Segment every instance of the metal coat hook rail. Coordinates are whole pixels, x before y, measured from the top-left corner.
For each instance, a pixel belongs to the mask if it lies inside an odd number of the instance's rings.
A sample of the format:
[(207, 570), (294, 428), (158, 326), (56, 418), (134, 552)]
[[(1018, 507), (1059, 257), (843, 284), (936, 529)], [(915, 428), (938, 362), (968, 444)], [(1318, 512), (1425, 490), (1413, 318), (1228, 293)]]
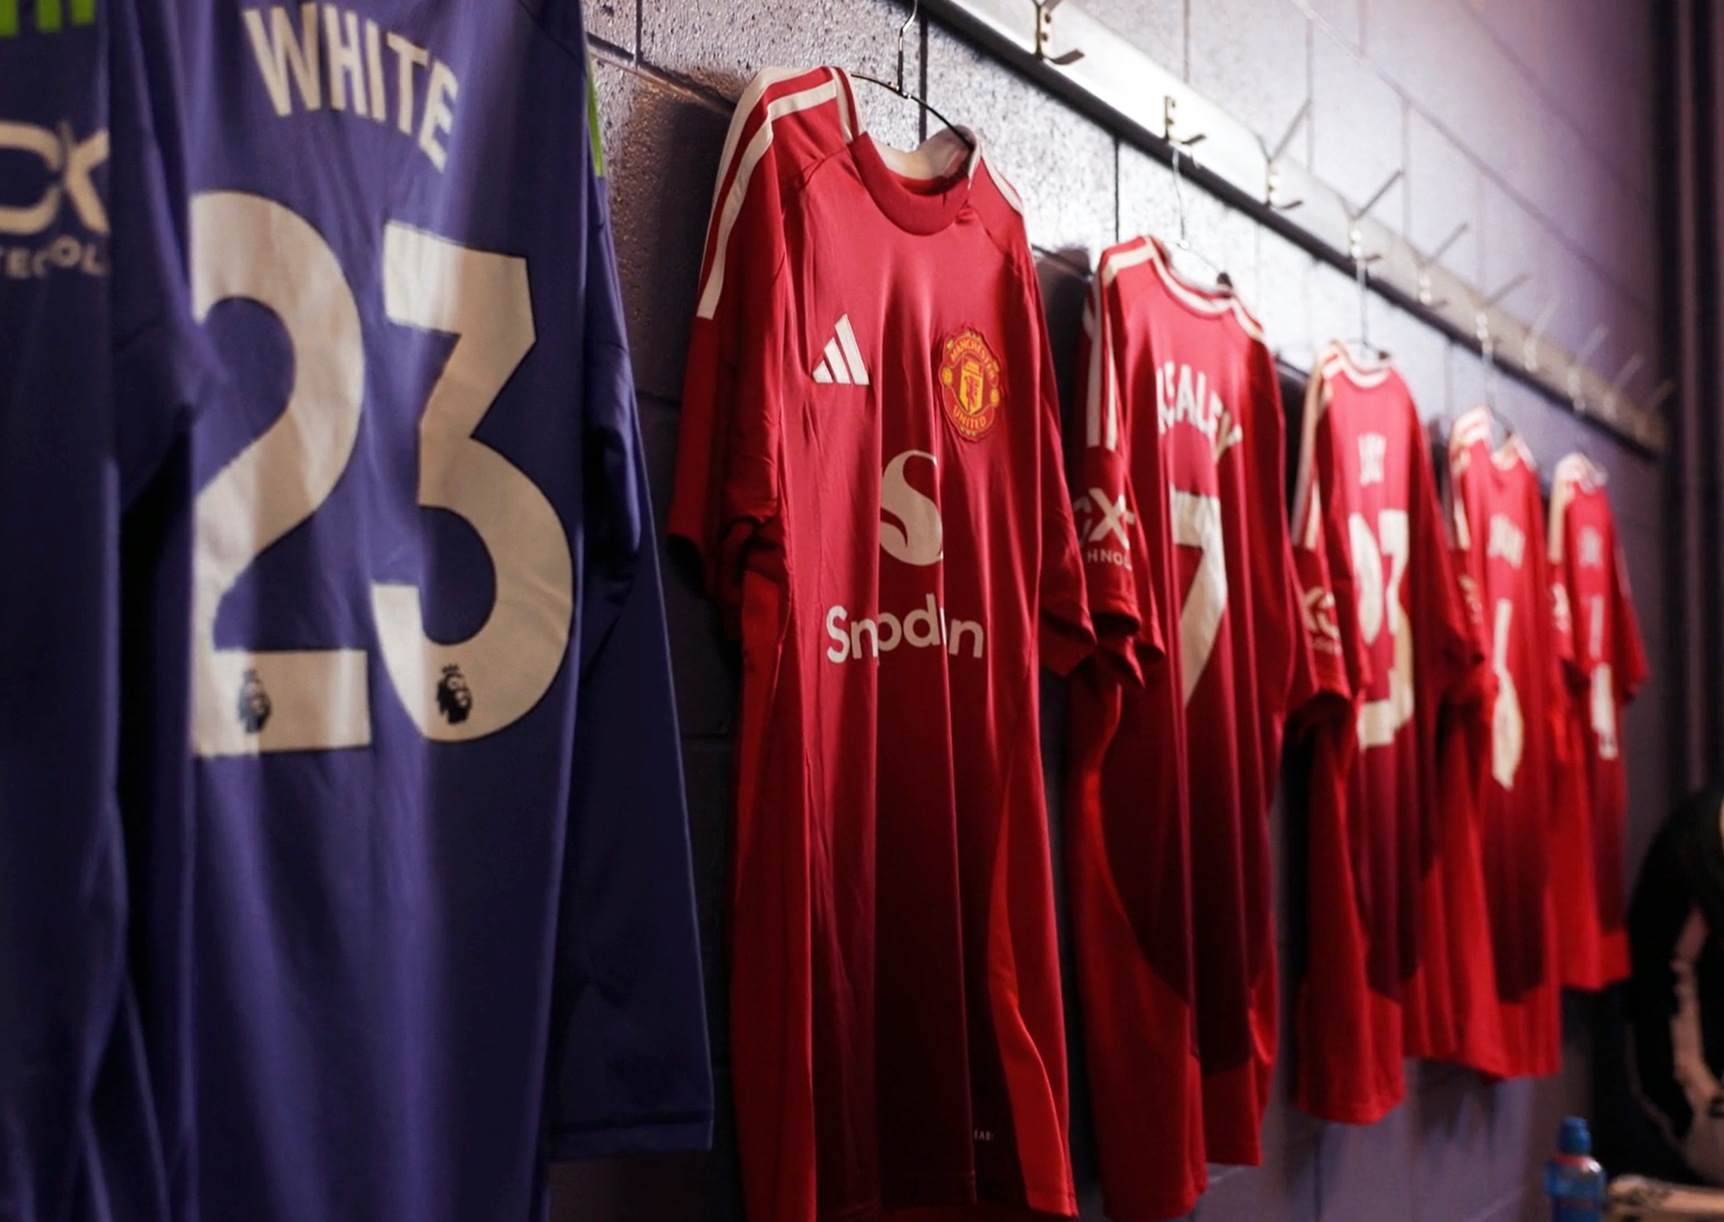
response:
[[(1494, 366), (1645, 452), (1662, 453), (1667, 432), (1658, 407), (1674, 388), (1666, 382), (1639, 400), (1628, 391), (1643, 362), (1631, 359), (1613, 378), (1587, 364), (1606, 332), (1601, 326), (1577, 354), (1560, 350), (1545, 333), (1561, 304), (1548, 301), (1530, 324), (1502, 306), (1502, 300), (1526, 278), (1517, 277), (1490, 294), (1437, 264), (1442, 255), (1469, 228), (1464, 222), (1431, 252), (1422, 252), (1369, 212), (1400, 177), (1399, 171), (1358, 208), (1299, 164), (1283, 159), (1299, 128), (1310, 119), (1308, 100), (1273, 147), (1138, 48), (1103, 25), (1071, 0), (928, 0), (925, 7), (1132, 143), (1162, 157), (1183, 156), (1185, 176), (1347, 274), (1361, 277), (1373, 290), (1456, 340), (1488, 356)], [(1201, 139), (1201, 164), (1191, 153)]]

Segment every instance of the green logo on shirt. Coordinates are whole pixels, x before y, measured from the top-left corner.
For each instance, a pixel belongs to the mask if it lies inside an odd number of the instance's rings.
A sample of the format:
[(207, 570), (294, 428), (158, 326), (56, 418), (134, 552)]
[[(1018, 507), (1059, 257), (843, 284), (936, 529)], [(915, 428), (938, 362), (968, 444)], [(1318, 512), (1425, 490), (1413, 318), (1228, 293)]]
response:
[[(61, 31), (69, 21), (73, 27), (95, 25), (97, 0), (70, 0), (68, 16), (66, 0), (34, 0), (34, 30), (38, 33), (53, 33)], [(17, 36), (21, 32), (20, 11), (20, 0), (0, 0), (0, 38)]]

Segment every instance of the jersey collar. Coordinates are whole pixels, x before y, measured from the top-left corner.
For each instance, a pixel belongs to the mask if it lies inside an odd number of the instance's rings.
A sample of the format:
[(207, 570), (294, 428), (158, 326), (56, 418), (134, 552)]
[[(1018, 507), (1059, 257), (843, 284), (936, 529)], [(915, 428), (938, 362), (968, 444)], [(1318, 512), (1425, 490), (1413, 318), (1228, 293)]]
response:
[(859, 131), (850, 148), (861, 179), (882, 212), (902, 229), (921, 236), (937, 233), (950, 225), (970, 199), (974, 173), (982, 159), (979, 143), (966, 159), (964, 142), (950, 131), (942, 130), (913, 151), (903, 151), (876, 143), (866, 131)]

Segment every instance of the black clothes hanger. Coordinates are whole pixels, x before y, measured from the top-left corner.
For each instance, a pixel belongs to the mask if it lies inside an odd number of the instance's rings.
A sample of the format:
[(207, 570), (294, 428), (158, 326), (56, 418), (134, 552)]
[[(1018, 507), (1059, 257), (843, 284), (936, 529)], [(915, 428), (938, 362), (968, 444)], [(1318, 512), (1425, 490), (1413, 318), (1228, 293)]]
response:
[(864, 81), (880, 87), (900, 98), (917, 104), (959, 138), (971, 153), (976, 149), (976, 140), (968, 131), (952, 123), (922, 97), (905, 89), (904, 84), (905, 58), (905, 40), (908, 29), (917, 19), (919, 12), (919, 0), (915, 0), (909, 17), (897, 30), (896, 80), (892, 82), (863, 72), (853, 71), (849, 75), (854, 79)]
[(1188, 236), (1187, 211), (1180, 163), (1182, 156), (1195, 160), (1189, 149), (1204, 138), (1201, 134), (1183, 142), (1175, 140), (1170, 142), (1177, 215), (1178, 234), (1175, 240), (1170, 244), (1173, 250), (1183, 252), (1206, 268), (1220, 287), (1232, 289), (1232, 280), (1228, 273), (1194, 247)]

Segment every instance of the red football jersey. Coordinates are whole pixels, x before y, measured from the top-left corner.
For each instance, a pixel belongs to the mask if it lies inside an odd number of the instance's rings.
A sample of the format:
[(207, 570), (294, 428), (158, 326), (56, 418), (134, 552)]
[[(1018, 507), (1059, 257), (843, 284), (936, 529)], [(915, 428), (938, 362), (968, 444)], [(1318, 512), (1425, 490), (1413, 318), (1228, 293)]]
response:
[(1443, 705), (1469, 676), (1474, 655), (1465, 612), (1456, 591), (1426, 439), (1406, 385), (1390, 367), (1360, 367), (1340, 343), (1323, 352), (1307, 391), (1294, 512), (1294, 550), (1304, 588), (1305, 621), (1321, 686), (1352, 701), (1350, 715), (1315, 721), (1309, 808), (1309, 959), (1298, 1001), (1299, 1049), (1297, 1104), (1318, 1117), (1355, 1123), (1373, 1123), (1405, 1094), (1403, 1057), (1446, 1054), (1450, 1036), (1445, 960), (1426, 951), (1442, 943), (1443, 891), (1439, 862), (1437, 731)]
[(1548, 545), (1557, 631), (1571, 635), (1572, 679), (1569, 706), (1569, 738), (1580, 764), (1565, 770), (1569, 801), (1558, 803), (1558, 814), (1564, 821), (1551, 840), (1554, 893), (1564, 985), (1595, 990), (1628, 977), (1630, 967), (1625, 927), (1625, 868), (1623, 844), (1627, 789), (1621, 730), (1622, 710), (1649, 673), (1602, 471), (1578, 452), (1561, 459), (1556, 468), (1550, 496)]
[(981, 154), (946, 132), (909, 155), (877, 145), (866, 133), (843, 71), (764, 71), (744, 93), (730, 128), (712, 213), (689, 356), (671, 530), (699, 545), (711, 590), (742, 639), (743, 669), (730, 901), (731, 1050), (746, 1200), (753, 1222), (855, 1217), (888, 1206), (993, 1204), (1067, 1215), (1076, 1212), (1067, 1145), (1066, 1062), (1038, 728), (1038, 662), (1067, 671), (1093, 644), (1060, 449), (1056, 392), (1036, 274), (1016, 199)]
[(1556, 628), (1545, 540), (1543, 505), (1534, 460), (1517, 435), (1491, 450), (1491, 415), (1481, 406), (1456, 419), (1450, 437), (1451, 495), (1458, 581), (1475, 614), (1479, 644), (1487, 660), (1486, 695), (1472, 721), (1473, 766), (1484, 883), (1507, 1072), (1515, 1074), (1555, 1073), (1560, 1060), (1560, 986), (1554, 938), (1548, 847), (1566, 730), (1567, 702), (1561, 656), (1565, 643)]
[(1267, 816), (1277, 776), (1282, 729), (1296, 674), (1310, 684), (1285, 514), (1283, 424), (1274, 366), (1258, 325), (1229, 290), (1204, 290), (1178, 278), (1159, 243), (1142, 237), (1104, 252), (1086, 311), (1082, 433), (1074, 499), (1092, 612), (1107, 659), (1094, 661), (1073, 687), (1073, 774), (1067, 849), (1107, 1213), (1122, 1219), (1185, 1214), (1204, 1185), (1204, 1162), (1260, 1163), (1260, 1130), (1276, 1050), (1277, 998)]

